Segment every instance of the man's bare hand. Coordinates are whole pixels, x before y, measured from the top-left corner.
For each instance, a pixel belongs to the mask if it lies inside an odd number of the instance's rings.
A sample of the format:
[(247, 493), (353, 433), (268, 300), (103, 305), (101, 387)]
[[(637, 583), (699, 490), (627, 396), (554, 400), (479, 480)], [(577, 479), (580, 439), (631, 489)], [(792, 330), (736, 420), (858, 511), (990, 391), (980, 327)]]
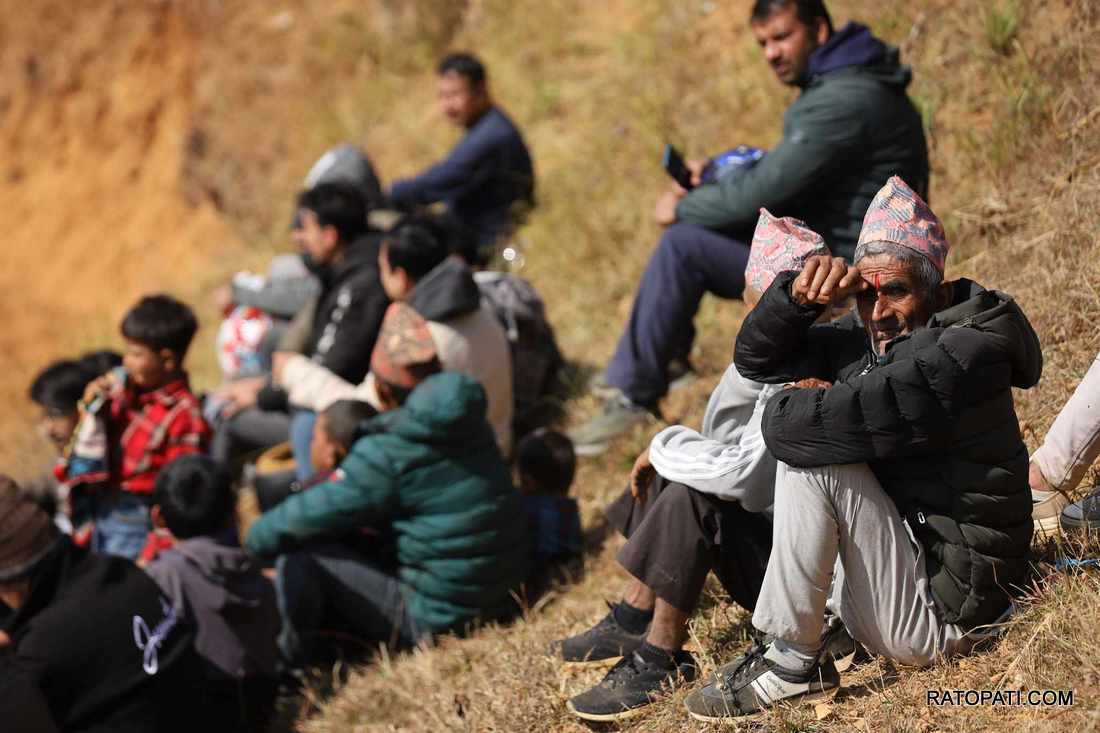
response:
[(1037, 491), (1050, 492), (1056, 491), (1043, 474), (1037, 463), (1031, 462), (1029, 465), (1029, 482), (1030, 488)]
[(655, 470), (650, 462), (649, 449), (648, 446), (637, 458), (630, 474), (630, 491), (636, 502), (641, 502), (645, 501), (648, 487), (655, 474)]
[(676, 220), (676, 207), (680, 200), (686, 195), (686, 191), (677, 185), (674, 188), (667, 191), (658, 198), (654, 210), (654, 216), (655, 220), (659, 225), (666, 226), (673, 224)]
[(799, 380), (795, 382), (785, 385), (785, 389), (813, 389), (817, 388), (828, 389), (834, 385), (830, 382), (812, 377)]
[(214, 394), (217, 398), (224, 400), (228, 403), (222, 414), (228, 418), (233, 416), (239, 412), (256, 404), (259, 393), (267, 383), (266, 377), (254, 377), (239, 380), (223, 385), (216, 390)]
[(11, 640), (9, 636), (6, 632), (0, 631), (0, 650), (11, 645)]
[(844, 258), (819, 255), (807, 260), (803, 270), (793, 282), (790, 291), (793, 300), (801, 305), (817, 304), (828, 305), (841, 300), (866, 289), (868, 285), (855, 267), (848, 265)]
[(281, 384), (284, 369), (287, 363), (295, 354), (295, 352), (277, 351), (272, 354), (272, 374), (276, 384)]
[(701, 185), (703, 172), (708, 162), (708, 159), (693, 159), (685, 161), (685, 165), (691, 173), (691, 180), (693, 185), (697, 186)]

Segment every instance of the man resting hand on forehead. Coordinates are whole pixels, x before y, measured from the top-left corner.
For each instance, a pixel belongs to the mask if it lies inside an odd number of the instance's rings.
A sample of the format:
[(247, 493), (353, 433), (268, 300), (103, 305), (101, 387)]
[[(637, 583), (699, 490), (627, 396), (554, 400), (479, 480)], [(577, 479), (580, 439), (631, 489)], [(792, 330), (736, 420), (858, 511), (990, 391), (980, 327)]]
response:
[[(852, 266), (827, 256), (810, 259), (801, 272), (777, 277), (745, 321), (736, 341), (735, 366), (746, 378), (768, 383), (796, 383), (768, 400), (761, 426), (767, 447), (777, 460), (772, 552), (753, 616), (753, 626), (775, 639), (718, 670), (710, 683), (686, 698), (689, 713), (701, 720), (714, 720), (755, 712), (785, 699), (826, 695), (840, 685), (831, 657), (821, 654), (826, 604), (868, 650), (905, 664), (928, 665), (940, 657), (969, 652), (978, 637), (976, 628), (996, 622), (1011, 610), (1010, 592), (1024, 577), (1032, 532), (1027, 449), (1020, 438), (1011, 387), (1031, 388), (1040, 378), (1042, 358), (1038, 339), (1018, 305), (1008, 296), (966, 280), (942, 281), (948, 245), (940, 222), (912, 188), (894, 176), (878, 194), (867, 213)], [(828, 325), (813, 325), (826, 305), (855, 295), (856, 312)]]

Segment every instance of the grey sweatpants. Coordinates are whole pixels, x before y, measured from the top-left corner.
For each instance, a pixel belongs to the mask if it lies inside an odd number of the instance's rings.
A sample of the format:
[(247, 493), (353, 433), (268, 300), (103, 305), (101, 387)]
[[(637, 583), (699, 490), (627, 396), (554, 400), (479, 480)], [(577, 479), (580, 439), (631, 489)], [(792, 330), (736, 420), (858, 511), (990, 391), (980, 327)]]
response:
[(928, 666), (938, 658), (968, 652), (973, 642), (964, 629), (944, 622), (935, 608), (928, 581), (923, 550), (866, 463), (801, 469), (779, 463), (776, 480), (772, 552), (753, 619), (756, 628), (806, 650), (820, 647), (826, 604), (839, 617), (853, 637), (871, 651), (905, 664)]

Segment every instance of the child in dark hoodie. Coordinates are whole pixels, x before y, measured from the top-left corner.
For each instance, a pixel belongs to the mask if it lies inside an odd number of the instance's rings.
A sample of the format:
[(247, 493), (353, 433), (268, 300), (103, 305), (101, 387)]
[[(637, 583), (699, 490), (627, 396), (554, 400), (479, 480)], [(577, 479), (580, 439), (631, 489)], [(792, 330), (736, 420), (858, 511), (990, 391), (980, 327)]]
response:
[(234, 525), (234, 497), (228, 472), (208, 456), (188, 455), (171, 462), (156, 478), (151, 516), (155, 524), (168, 529), (177, 541), (174, 547), (162, 551), (145, 569), (171, 600), (178, 613), (198, 628), (195, 646), (207, 669), (206, 698), (202, 702), (219, 726), (214, 730), (265, 731), (272, 713), (276, 688), (276, 636), (280, 625), (273, 587), (262, 575), (260, 565), (240, 548)]
[(578, 504), (567, 494), (575, 476), (576, 458), (571, 440), (562, 433), (540, 427), (522, 439), (517, 447), (516, 468), (517, 483), (533, 540), (534, 552), (533, 570), (537, 573), (544, 573), (553, 565), (570, 560), (580, 554), (583, 544)]

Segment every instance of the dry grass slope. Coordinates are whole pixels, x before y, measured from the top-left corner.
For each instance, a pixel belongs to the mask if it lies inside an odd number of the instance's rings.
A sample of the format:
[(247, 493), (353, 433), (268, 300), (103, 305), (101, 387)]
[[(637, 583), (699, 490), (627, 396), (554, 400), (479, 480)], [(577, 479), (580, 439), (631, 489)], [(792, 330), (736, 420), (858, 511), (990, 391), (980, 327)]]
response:
[[(22, 392), (33, 369), (46, 357), (111, 340), (118, 315), (141, 290), (166, 288), (199, 302), (217, 279), (282, 247), (290, 197), (308, 164), (327, 146), (347, 138), (365, 145), (387, 179), (413, 171), (444, 152), (455, 135), (433, 113), (432, 60), (447, 47), (473, 47), (487, 57), (498, 97), (523, 127), (538, 160), (540, 206), (521, 236), (528, 275), (545, 294), (565, 352), (588, 371), (605, 362), (625, 317), (635, 285), (658, 233), (649, 220), (649, 205), (664, 181), (656, 156), (667, 139), (698, 155), (738, 143), (771, 144), (790, 95), (771, 79), (745, 31), (746, 2), (635, 0), (533, 2), (414, 0), (142, 3), (90, 0), (74, 12), (67, 4), (36, 0), (34, 13), (10, 0), (0, 0), (0, 156), (0, 193), (14, 207), (3, 266), (0, 398), (14, 407), (0, 424), (0, 457), (5, 471), (29, 474), (45, 450), (29, 440)], [(1095, 85), (1100, 10), (1092, 0), (918, 0), (908, 3), (830, 1), (836, 19), (859, 18), (903, 50), (917, 77), (911, 89), (930, 130), (934, 171), (932, 201), (956, 245), (950, 267), (1017, 296), (1043, 338), (1047, 360), (1043, 384), (1018, 398), (1025, 432), (1033, 448), (1100, 346), (1100, 211), (1100, 96)], [(565, 711), (563, 700), (597, 680), (600, 672), (565, 669), (544, 654), (548, 641), (589, 625), (618, 591), (617, 540), (600, 540), (601, 507), (617, 492), (649, 431), (638, 430), (607, 456), (582, 464), (576, 491), (592, 538), (583, 573), (517, 622), (357, 669), (346, 686), (298, 726), (308, 732), (387, 730), (583, 730)], [(1083, 575), (1043, 580), (1005, 640), (991, 652), (921, 672), (872, 664), (850, 679), (832, 706), (778, 711), (755, 727), (792, 730), (977, 730), (1013, 726), (1039, 730), (1097, 729), (1100, 635), (1094, 620), (1098, 580)], [(726, 363), (741, 314), (740, 304), (707, 300), (699, 317), (695, 359), (709, 377), (663, 405), (668, 420), (698, 422), (708, 393)], [(926, 688), (1075, 688), (1078, 697), (1072, 709), (938, 709), (925, 706)], [(692, 632), (707, 666), (727, 658), (744, 645), (747, 618), (715, 594), (693, 621)], [(677, 692), (624, 730), (678, 731), (690, 727)], [(207, 387), (214, 377), (208, 337), (192, 356), (197, 383)], [(567, 405), (574, 420), (586, 416), (595, 404), (583, 397)]]

